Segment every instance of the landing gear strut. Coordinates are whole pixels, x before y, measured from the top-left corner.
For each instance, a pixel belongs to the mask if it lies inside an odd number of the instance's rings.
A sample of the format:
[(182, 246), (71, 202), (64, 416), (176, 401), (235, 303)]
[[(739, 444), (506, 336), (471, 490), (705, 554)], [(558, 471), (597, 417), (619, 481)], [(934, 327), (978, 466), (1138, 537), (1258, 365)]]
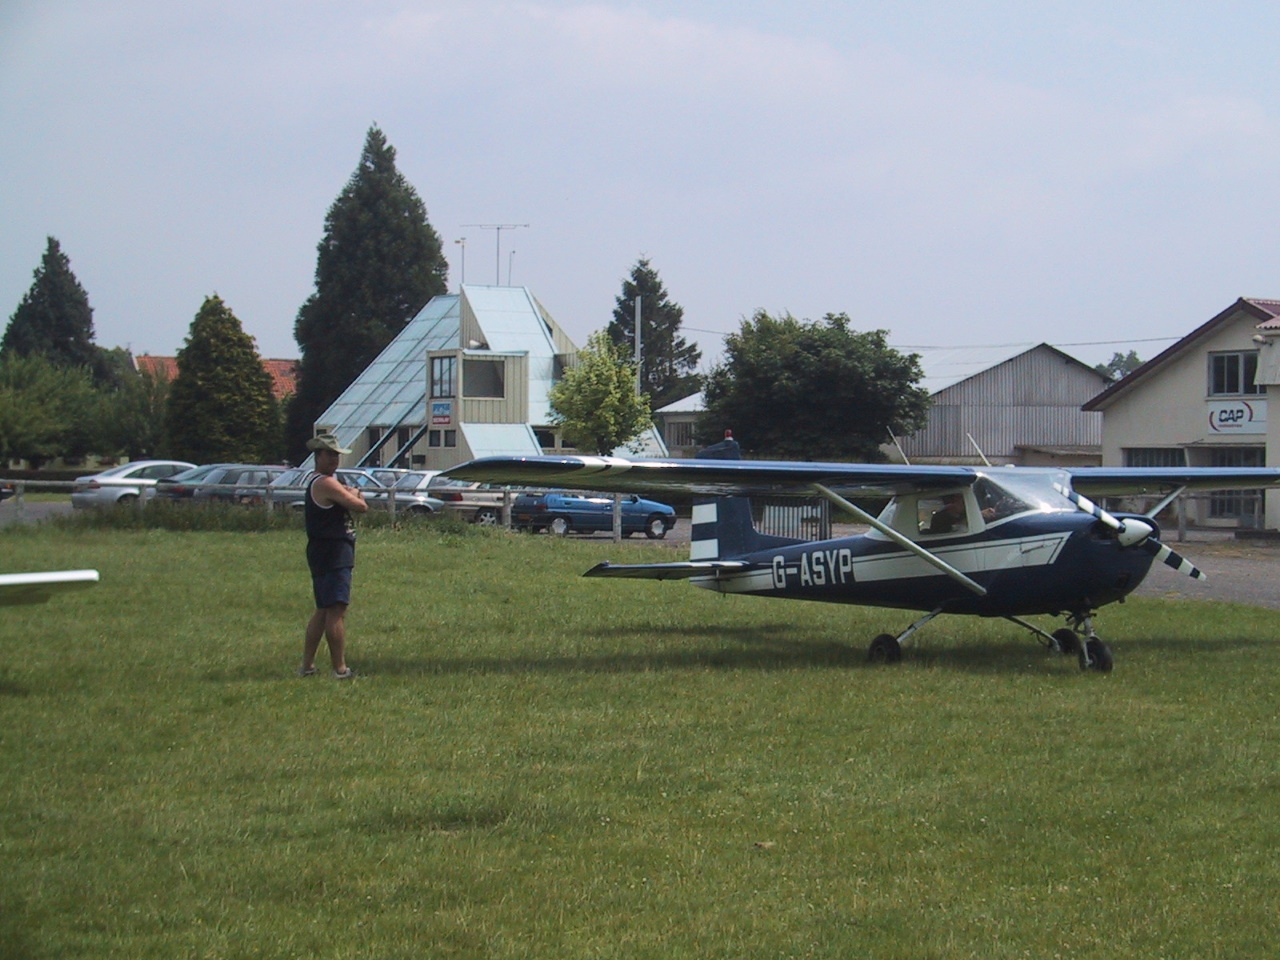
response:
[[(1076, 654), (1081, 669), (1107, 673), (1114, 667), (1111, 650), (1097, 635), (1093, 628), (1091, 613), (1076, 613), (1068, 616), (1069, 627), (1060, 628), (1051, 634), (1020, 617), (1009, 615), (1006, 619), (1032, 632), (1043, 641), (1050, 652), (1068, 655)], [(943, 611), (939, 607), (915, 622), (899, 635), (881, 634), (874, 638), (868, 650), (868, 661), (875, 663), (895, 663), (901, 661), (904, 642), (915, 632)]]

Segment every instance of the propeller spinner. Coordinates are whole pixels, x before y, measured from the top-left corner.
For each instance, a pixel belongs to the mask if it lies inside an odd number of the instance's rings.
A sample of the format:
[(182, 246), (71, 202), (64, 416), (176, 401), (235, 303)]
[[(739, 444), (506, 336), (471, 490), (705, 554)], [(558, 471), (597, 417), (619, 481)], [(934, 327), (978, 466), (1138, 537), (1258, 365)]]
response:
[(1122, 521), (1086, 497), (1060, 484), (1055, 484), (1055, 488), (1081, 510), (1090, 514), (1116, 532), (1118, 542), (1124, 547), (1141, 546), (1153, 555), (1155, 560), (1181, 573), (1201, 581), (1206, 581), (1207, 577), (1199, 568), (1164, 544), (1156, 537), (1154, 525), (1141, 519), (1130, 517)]

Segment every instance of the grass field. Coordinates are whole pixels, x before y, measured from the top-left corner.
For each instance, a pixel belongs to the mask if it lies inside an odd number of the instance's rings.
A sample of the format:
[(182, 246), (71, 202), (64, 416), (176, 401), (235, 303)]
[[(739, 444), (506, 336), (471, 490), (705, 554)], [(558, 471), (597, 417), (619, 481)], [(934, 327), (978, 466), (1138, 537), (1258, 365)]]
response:
[(870, 636), (908, 623), (910, 614), (714, 595), (682, 584), (584, 580), (577, 575), (599, 559), (671, 558), (670, 548), (418, 527), (363, 530), (349, 627), (354, 683), (294, 676), (309, 601), (300, 534), (43, 528), (0, 533), (0, 571), (94, 566), (103, 572), (100, 587), (41, 606), (0, 613), (0, 957), (639, 958), (1270, 957), (1280, 930), (1280, 645), (1280, 612), (1144, 599), (1106, 609), (1099, 624), (1117, 656), (1114, 674), (1080, 673), (1073, 659), (1051, 657), (1005, 622), (940, 618), (896, 668), (863, 663)]

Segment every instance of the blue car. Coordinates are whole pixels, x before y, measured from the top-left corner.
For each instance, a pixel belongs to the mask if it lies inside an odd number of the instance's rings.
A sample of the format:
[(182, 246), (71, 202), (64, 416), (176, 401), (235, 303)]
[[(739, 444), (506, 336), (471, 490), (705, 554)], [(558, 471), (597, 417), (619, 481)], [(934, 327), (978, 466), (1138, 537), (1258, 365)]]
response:
[[(513, 525), (536, 532), (546, 529), (557, 536), (575, 532), (611, 531), (613, 527), (613, 498), (558, 492), (522, 493), (515, 499), (512, 509)], [(650, 539), (662, 539), (675, 523), (675, 512), (672, 506), (626, 494), (621, 501), (623, 535), (642, 532)]]

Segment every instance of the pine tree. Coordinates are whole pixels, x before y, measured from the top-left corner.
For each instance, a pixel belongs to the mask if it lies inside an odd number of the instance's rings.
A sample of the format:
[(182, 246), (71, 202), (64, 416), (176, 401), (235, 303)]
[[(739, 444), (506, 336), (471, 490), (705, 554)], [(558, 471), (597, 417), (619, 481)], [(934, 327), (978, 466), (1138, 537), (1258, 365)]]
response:
[(297, 395), (289, 406), (288, 438), (290, 458), (296, 461), (306, 456), (304, 442), (312, 433), (312, 424), (432, 297), (447, 292), (447, 265), (438, 235), (428, 222), (424, 202), (395, 166), (395, 151), (375, 124), (369, 129), (358, 167), (326, 215), (325, 235), (319, 245), (314, 292), (299, 310), (294, 333), (301, 350)]
[(72, 272), (69, 259), (61, 250), (58, 240), (50, 235), (40, 266), (35, 270), (33, 283), (12, 316), (0, 345), (0, 353), (25, 357), (42, 356), (57, 366), (94, 368), (98, 360), (98, 350), (95, 345), (92, 313), (87, 294)]
[(187, 339), (177, 356), (178, 374), (170, 388), (167, 416), (167, 429), (171, 453), (177, 458), (200, 463), (223, 461), (258, 462), (275, 458), (274, 439), (275, 420), (270, 376), (264, 368), (253, 338), (244, 332), (238, 319), (217, 295), (207, 297), (193, 321)]
[(613, 318), (607, 329), (609, 337), (625, 355), (634, 356), (635, 298), (641, 297), (641, 383), (643, 392), (649, 396), (652, 408), (656, 409), (699, 391), (702, 378), (694, 372), (701, 357), (701, 349), (688, 343), (679, 333), (684, 309), (669, 300), (667, 292), (657, 272), (646, 258), (637, 262), (616, 301)]

